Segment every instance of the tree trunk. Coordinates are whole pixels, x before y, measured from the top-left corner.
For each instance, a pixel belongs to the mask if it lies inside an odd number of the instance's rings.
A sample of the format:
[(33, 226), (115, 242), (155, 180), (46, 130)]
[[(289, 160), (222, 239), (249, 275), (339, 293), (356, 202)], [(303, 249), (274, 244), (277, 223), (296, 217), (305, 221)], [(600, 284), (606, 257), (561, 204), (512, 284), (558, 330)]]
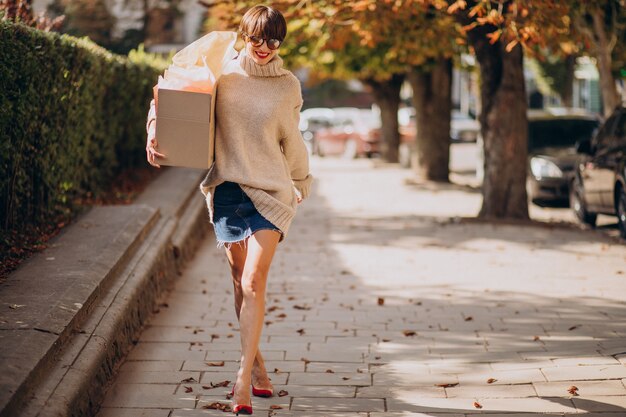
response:
[(573, 90), (575, 75), (575, 69), (577, 56), (573, 54), (569, 54), (565, 59), (565, 79), (563, 85), (562, 91), (560, 93), (561, 99), (563, 106), (568, 107), (573, 107)]
[(400, 101), (400, 89), (405, 78), (405, 74), (394, 74), (389, 80), (383, 81), (379, 81), (372, 79), (367, 79), (363, 82), (372, 89), (374, 100), (380, 109), (381, 115), (381, 129), (382, 137), (381, 150), (383, 158), (388, 162), (399, 162), (399, 148), (400, 140), (398, 116), (398, 112)]
[(438, 60), (429, 72), (423, 72), (415, 68), (407, 75), (413, 91), (413, 103), (416, 113), (417, 130), (416, 147), (418, 162), (416, 169), (418, 175), (428, 180), (444, 182), (449, 182), (450, 137), (451, 105), (452, 60), (443, 58)]
[(485, 35), (494, 29), (485, 25), (469, 31), (469, 40), (475, 51), (480, 68), (481, 81), (480, 85), (482, 109), (480, 116), (481, 130), (484, 143), (484, 178), (482, 190), (483, 201), (479, 216), (484, 217), (529, 219), (526, 187), (527, 163), (527, 108), (523, 70), (523, 52), (519, 45), (515, 46), (511, 52), (507, 52), (503, 43), (499, 41), (491, 45)]
[(606, 32), (604, 23), (605, 19), (604, 10), (599, 8), (592, 11), (591, 14), (595, 44), (597, 64), (599, 75), (600, 86), (602, 95), (604, 115), (608, 117), (621, 102), (612, 71), (612, 57), (613, 43), (609, 38)]

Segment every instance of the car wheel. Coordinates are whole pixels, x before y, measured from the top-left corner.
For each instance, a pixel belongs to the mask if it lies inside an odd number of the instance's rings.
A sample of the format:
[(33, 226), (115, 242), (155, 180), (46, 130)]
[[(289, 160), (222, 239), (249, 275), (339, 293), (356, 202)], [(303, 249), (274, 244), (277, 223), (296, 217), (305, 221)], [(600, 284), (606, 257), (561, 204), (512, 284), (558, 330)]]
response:
[(622, 238), (626, 238), (626, 191), (620, 186), (616, 192), (617, 200), (617, 208), (616, 212), (617, 212), (618, 223), (620, 234)]
[(355, 159), (357, 156), (357, 147), (358, 149), (357, 141), (354, 139), (350, 139), (346, 141), (344, 149), (343, 156), (346, 159)]
[(592, 227), (595, 227), (597, 218), (597, 214), (589, 212), (586, 207), (584, 200), (584, 197), (582, 185), (576, 177), (572, 182), (570, 189), (570, 205), (579, 221)]

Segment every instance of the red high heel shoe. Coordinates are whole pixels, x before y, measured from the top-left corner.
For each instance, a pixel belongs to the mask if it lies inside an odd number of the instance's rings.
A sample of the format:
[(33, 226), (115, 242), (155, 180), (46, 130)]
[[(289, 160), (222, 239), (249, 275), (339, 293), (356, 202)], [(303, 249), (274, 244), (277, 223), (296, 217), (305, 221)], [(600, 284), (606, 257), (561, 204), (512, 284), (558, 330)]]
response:
[(273, 390), (265, 389), (258, 389), (253, 386), (255, 385), (252, 385), (252, 391), (253, 395), (260, 397), (266, 397), (264, 398), (272, 397), (273, 394)]
[[(239, 413), (246, 414), (250, 415), (253, 414), (252, 406), (250, 405), (239, 404), (235, 404), (232, 411), (237, 415), (239, 415)], [(237, 384), (234, 384), (231, 391), (231, 399), (234, 395), (234, 393), (235, 385)]]
[(234, 406), (233, 411), (236, 415), (239, 415), (239, 413), (251, 415), (252, 413), (253, 415), (252, 406), (246, 405), (238, 404)]

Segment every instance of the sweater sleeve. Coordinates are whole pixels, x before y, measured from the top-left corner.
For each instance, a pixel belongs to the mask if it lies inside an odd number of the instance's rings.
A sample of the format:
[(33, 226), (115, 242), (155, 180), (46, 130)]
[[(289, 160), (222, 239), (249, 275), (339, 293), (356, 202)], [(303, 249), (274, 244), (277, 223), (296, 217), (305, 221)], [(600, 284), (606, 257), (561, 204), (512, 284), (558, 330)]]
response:
[(285, 136), (281, 143), (283, 151), (289, 167), (292, 181), (296, 189), (304, 200), (309, 196), (311, 183), (313, 178), (309, 171), (309, 161), (308, 152), (301, 133), (299, 129), (300, 111), (303, 103), (300, 96), (299, 102), (291, 111), (286, 120)]

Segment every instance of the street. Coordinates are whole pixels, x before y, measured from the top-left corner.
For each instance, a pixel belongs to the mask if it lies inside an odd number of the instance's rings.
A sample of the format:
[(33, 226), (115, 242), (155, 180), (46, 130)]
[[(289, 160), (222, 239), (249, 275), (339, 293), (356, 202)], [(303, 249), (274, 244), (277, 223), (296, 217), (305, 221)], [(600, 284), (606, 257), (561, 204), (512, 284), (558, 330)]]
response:
[[(488, 411), (493, 416), (584, 415), (622, 417), (626, 415), (626, 287), (624, 283), (626, 247), (596, 233), (576, 229), (467, 222), (454, 218), (476, 214), (480, 194), (459, 185), (439, 186), (408, 182), (406, 170), (368, 160), (312, 159), (312, 172), (316, 177), (312, 197), (303, 203), (287, 239), (280, 244), (270, 274), (261, 347), (276, 393), (284, 389), (284, 396), (252, 399), (255, 416), (465, 416)], [(224, 415), (214, 403), (231, 404), (226, 398), (238, 369), (239, 342), (229, 273), (223, 250), (217, 249), (211, 233), (143, 332), (107, 393), (98, 417), (141, 416), (170, 417)]]

